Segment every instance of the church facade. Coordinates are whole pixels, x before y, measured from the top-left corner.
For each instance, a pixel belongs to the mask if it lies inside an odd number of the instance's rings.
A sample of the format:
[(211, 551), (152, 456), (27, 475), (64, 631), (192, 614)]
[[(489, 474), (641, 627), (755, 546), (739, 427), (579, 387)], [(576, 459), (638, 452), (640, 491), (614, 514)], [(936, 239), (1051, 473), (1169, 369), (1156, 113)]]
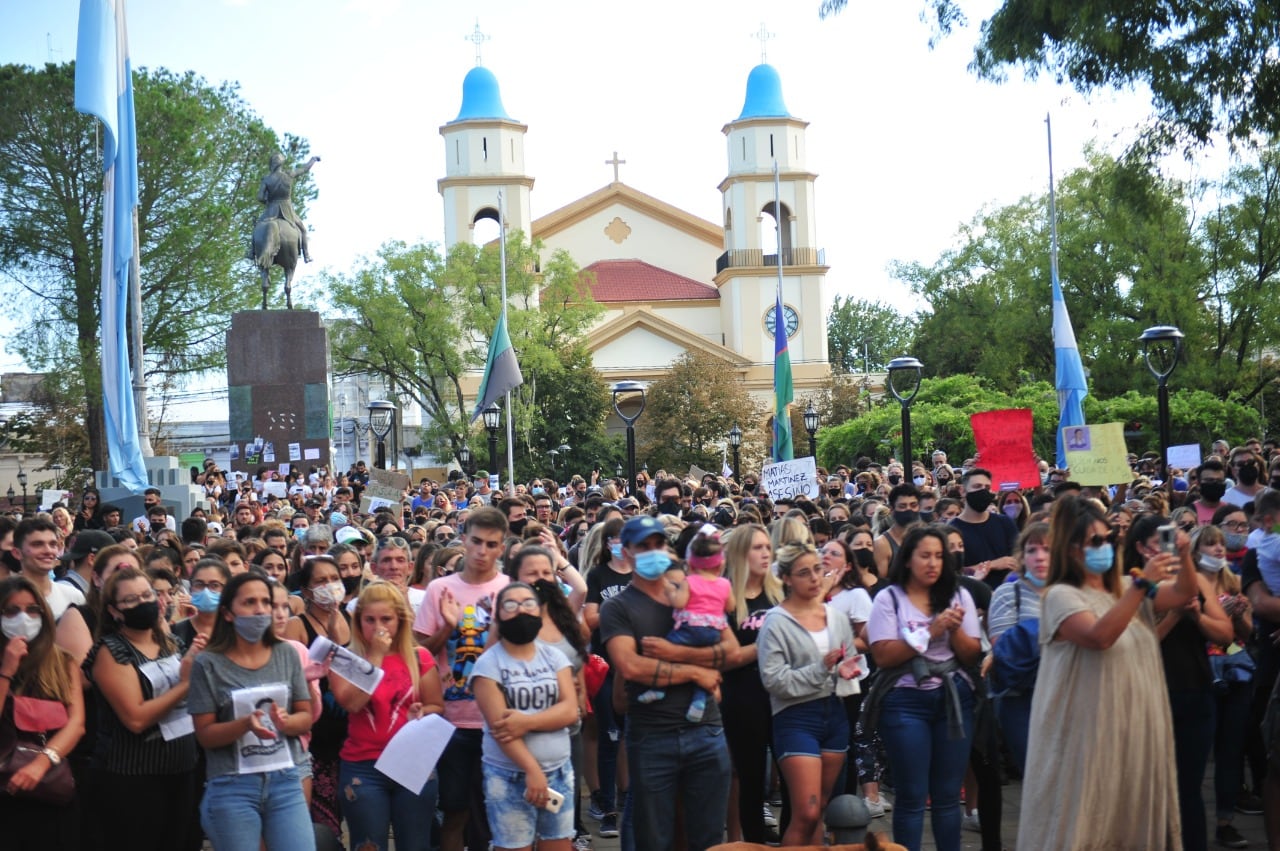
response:
[[(563, 207), (534, 218), (533, 179), (527, 172), (524, 156), (525, 125), (506, 115), (495, 75), (479, 64), (465, 76), (459, 116), (439, 129), (445, 141), (446, 169), (437, 186), (443, 196), (446, 246), (474, 239), (476, 222), (498, 218), (498, 194), (503, 196), (508, 230), (520, 230), (543, 242), (544, 258), (562, 248), (593, 278), (592, 296), (605, 310), (585, 341), (605, 381), (654, 380), (686, 351), (696, 350), (729, 363), (747, 389), (762, 401), (772, 401), (775, 299), (781, 267), (784, 321), (798, 402), (828, 383), (825, 278), (828, 268), (816, 238), (814, 191), (816, 176), (806, 164), (806, 122), (788, 114), (779, 75), (771, 65), (761, 64), (750, 71), (742, 113), (725, 125), (727, 171), (719, 185), (723, 222), (709, 222), (619, 181), (615, 154), (615, 181)], [(772, 237), (775, 221), (781, 221), (780, 237)]]

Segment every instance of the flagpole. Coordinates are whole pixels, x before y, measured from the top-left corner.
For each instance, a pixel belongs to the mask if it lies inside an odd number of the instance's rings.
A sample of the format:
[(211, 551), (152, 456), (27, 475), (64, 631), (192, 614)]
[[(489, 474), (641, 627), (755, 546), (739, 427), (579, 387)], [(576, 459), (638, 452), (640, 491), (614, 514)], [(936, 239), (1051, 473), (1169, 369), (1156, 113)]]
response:
[(138, 211), (136, 206), (133, 211), (132, 224), (133, 255), (131, 259), (129, 273), (129, 307), (132, 327), (131, 356), (133, 363), (133, 383), (139, 445), (144, 458), (154, 457), (154, 450), (150, 440), (146, 381), (143, 365), (143, 334), (142, 305), (140, 289), (140, 261)]
[(1051, 119), (1047, 112), (1045, 120), (1047, 136), (1049, 177), (1049, 203), (1051, 250), (1050, 256), (1052, 277), (1055, 281), (1059, 280), (1058, 257), (1058, 241), (1056, 211), (1055, 184), (1053, 165)]
[[(507, 278), (506, 241), (507, 236), (503, 193), (499, 191), (498, 196), (500, 235), (501, 293), (503, 312), (507, 307)], [(513, 446), (513, 413), (511, 391), (507, 390), (505, 394), (506, 410), (506, 422), (508, 489), (509, 496), (515, 497)]]

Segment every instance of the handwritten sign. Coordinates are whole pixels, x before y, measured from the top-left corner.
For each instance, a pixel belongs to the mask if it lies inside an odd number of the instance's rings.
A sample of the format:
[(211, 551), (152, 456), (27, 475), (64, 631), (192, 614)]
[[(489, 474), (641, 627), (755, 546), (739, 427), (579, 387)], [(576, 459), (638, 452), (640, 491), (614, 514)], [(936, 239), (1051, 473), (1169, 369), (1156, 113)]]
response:
[[(1085, 426), (1074, 426), (1064, 429), (1063, 437), (1071, 480), (1087, 486), (1102, 486), (1132, 481), (1133, 475), (1128, 463), (1122, 423), (1108, 423)], [(1072, 433), (1081, 429), (1086, 432), (1084, 441)], [(1075, 447), (1088, 446), (1082, 449)]]
[(1169, 466), (1185, 470), (1199, 466), (1202, 460), (1200, 444), (1184, 444), (1186, 445), (1169, 446), (1167, 452), (1167, 462)]
[(760, 485), (771, 499), (792, 498), (802, 495), (815, 499), (821, 495), (817, 479), (815, 458), (805, 457), (765, 465), (762, 469)]
[(991, 471), (993, 489), (1000, 490), (1038, 487), (1041, 482), (1032, 442), (1033, 420), (1031, 409), (1006, 409), (972, 414), (970, 418), (981, 467)]

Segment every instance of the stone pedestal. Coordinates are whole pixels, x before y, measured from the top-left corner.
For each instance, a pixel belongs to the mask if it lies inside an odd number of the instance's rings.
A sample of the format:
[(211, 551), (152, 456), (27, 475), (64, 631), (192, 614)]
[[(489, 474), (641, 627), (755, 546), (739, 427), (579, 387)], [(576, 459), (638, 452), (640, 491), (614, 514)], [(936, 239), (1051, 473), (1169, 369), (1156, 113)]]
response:
[(232, 469), (254, 473), (261, 467), (277, 469), (283, 464), (306, 469), (330, 466), (331, 436), (329, 385), (329, 352), (327, 331), (318, 312), (297, 310), (270, 310), (236, 312), (226, 337), (228, 358), (229, 424)]
[[(162, 502), (178, 524), (189, 515), (198, 503), (204, 501), (204, 489), (191, 484), (190, 470), (180, 463), (178, 458), (170, 456), (158, 456), (144, 459), (149, 486), (159, 488)], [(95, 471), (95, 483), (100, 492), (102, 503), (110, 503), (120, 506), (123, 512), (122, 522), (126, 524), (145, 513), (143, 494), (134, 494), (120, 485), (119, 480), (103, 471)]]

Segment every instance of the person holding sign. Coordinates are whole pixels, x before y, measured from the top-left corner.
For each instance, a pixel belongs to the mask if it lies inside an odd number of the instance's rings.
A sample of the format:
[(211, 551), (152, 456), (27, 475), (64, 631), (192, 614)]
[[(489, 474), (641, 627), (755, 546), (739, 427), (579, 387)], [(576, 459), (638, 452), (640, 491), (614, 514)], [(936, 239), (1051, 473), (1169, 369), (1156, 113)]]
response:
[[(83, 666), (97, 704), (97, 737), (90, 766), (90, 800), (107, 849), (199, 849), (202, 839), (197, 824), (198, 787), (195, 772), (198, 754), (191, 720), (185, 709), (192, 663), (206, 643), (207, 635), (197, 635), (188, 653), (168, 634), (161, 622), (158, 598), (145, 574), (134, 567), (113, 572), (103, 587), (98, 617), (99, 637)], [(136, 818), (136, 803), (142, 799), (154, 810), (147, 821)]]
[(424, 648), (416, 648), (412, 632), (413, 614), (403, 594), (393, 585), (383, 582), (367, 586), (357, 599), (350, 649), (385, 672), (370, 695), (335, 672), (330, 673), (330, 689), (339, 705), (348, 712), (348, 735), (340, 753), (339, 788), (342, 805), (353, 847), (387, 850), (389, 831), (394, 828), (396, 848), (406, 851), (427, 851), (430, 847), (438, 784), (432, 777), (417, 795), (376, 770), (375, 763), (396, 733), (410, 721), (443, 711), (443, 692), (433, 656)]
[(234, 575), (221, 594), (212, 636), (193, 666), (188, 703), (198, 741), (206, 752), (206, 793), (201, 805), (201, 825), (217, 851), (258, 851), (264, 841), (270, 849), (314, 849), (316, 843), (297, 765), (304, 759), (298, 739), (312, 727), (311, 695), (298, 654), (272, 631), (272, 591), (269, 581), (255, 573)]

